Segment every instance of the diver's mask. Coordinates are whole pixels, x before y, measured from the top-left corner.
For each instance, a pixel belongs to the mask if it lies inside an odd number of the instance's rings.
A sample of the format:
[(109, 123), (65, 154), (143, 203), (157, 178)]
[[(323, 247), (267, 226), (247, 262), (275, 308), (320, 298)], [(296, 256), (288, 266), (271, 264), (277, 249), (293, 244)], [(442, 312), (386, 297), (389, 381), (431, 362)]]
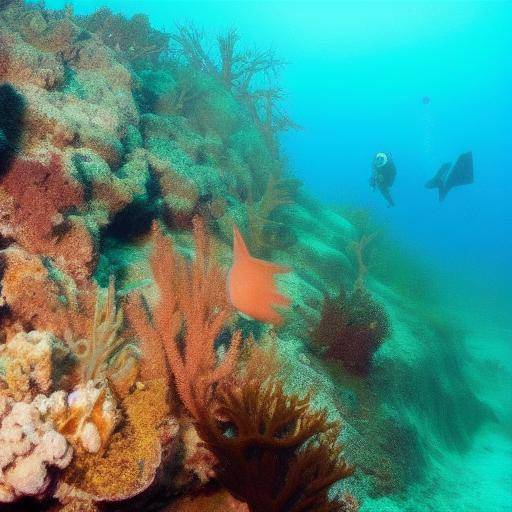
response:
[(388, 161), (388, 158), (386, 154), (382, 152), (375, 154), (374, 161), (374, 165), (377, 169), (386, 165)]

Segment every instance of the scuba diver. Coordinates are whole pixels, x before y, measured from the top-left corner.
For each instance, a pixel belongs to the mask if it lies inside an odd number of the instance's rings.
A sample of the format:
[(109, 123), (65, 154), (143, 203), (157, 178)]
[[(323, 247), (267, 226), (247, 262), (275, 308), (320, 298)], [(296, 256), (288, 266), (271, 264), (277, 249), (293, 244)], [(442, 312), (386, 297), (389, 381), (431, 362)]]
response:
[(473, 183), (473, 162), (472, 151), (460, 154), (455, 164), (451, 168), (451, 162), (444, 163), (439, 169), (434, 177), (425, 183), (425, 187), (429, 189), (438, 188), (439, 201), (443, 201), (447, 194), (452, 188)]
[(372, 174), (370, 180), (370, 185), (373, 189), (377, 188), (386, 200), (388, 204), (388, 207), (394, 206), (394, 202), (390, 193), (389, 188), (393, 185), (396, 174), (396, 168), (394, 164), (390, 153), (379, 152), (375, 154), (372, 165)]

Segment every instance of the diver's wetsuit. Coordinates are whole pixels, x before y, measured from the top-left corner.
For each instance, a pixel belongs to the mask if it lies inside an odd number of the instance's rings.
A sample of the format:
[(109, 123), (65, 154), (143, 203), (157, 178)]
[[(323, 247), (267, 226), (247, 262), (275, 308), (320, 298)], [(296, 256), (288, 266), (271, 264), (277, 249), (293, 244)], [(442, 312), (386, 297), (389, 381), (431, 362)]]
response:
[(388, 202), (388, 206), (394, 206), (394, 202), (389, 190), (389, 188), (393, 185), (396, 174), (396, 168), (390, 154), (378, 153), (374, 159), (372, 166), (373, 171), (370, 180), (370, 185), (373, 188), (377, 188), (386, 200)]

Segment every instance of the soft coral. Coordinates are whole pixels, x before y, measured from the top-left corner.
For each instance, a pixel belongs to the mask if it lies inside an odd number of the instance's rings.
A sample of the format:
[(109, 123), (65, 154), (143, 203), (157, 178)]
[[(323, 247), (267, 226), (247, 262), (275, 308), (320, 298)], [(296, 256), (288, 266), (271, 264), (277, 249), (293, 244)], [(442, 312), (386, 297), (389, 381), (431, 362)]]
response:
[(353, 470), (341, 457), (341, 448), (337, 441), (340, 427), (338, 423), (329, 422), (325, 411), (314, 412), (310, 410), (310, 394), (303, 398), (285, 394), (283, 384), (279, 380), (255, 378), (250, 374), (237, 379), (225, 381), (217, 388), (211, 408), (199, 418), (197, 426), (199, 434), (219, 461), (217, 469), (220, 482), (237, 498), (247, 503), (251, 512), (338, 512), (343, 509), (343, 503), (337, 500), (329, 501), (328, 490), (332, 484), (352, 474)]
[(390, 336), (391, 328), (388, 316), (382, 306), (376, 302), (364, 288), (356, 287), (352, 292), (348, 293), (342, 290), (337, 298), (326, 297), (324, 303), (321, 319), (313, 335), (313, 342), (324, 351), (327, 359), (339, 361), (349, 373), (357, 375), (365, 375), (369, 372), (373, 355), (383, 341)]

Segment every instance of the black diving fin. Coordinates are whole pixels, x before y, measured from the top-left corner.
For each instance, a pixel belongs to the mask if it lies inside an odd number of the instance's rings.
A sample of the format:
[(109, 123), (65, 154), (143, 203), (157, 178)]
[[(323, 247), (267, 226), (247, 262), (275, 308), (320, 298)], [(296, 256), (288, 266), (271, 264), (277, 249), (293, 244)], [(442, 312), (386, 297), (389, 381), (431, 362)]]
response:
[(473, 161), (472, 152), (468, 152), (460, 155), (447, 178), (445, 182), (445, 194), (454, 187), (471, 184), (474, 180), (473, 173)]
[(454, 187), (465, 185), (473, 183), (473, 164), (472, 151), (461, 154), (450, 171), (451, 163), (444, 163), (433, 178), (425, 183), (425, 187), (430, 189), (437, 188), (439, 193), (439, 200), (443, 201), (449, 191)]
[(445, 187), (445, 180), (451, 166), (451, 162), (447, 162), (442, 165), (437, 172), (434, 177), (425, 183), (425, 187), (429, 189), (437, 188), (439, 193), (439, 200), (442, 201), (446, 195), (444, 191)]

